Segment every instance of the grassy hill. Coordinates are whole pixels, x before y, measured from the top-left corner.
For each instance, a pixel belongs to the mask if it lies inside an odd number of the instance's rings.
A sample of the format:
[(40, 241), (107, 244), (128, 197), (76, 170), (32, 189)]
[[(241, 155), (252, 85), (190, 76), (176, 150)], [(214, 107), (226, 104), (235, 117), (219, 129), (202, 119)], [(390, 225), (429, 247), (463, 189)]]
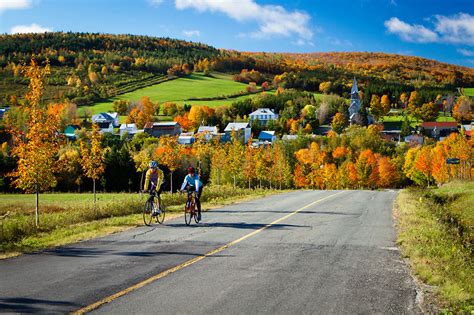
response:
[(255, 95), (246, 95), (224, 99), (214, 100), (198, 100), (204, 98), (208, 98), (223, 97), (240, 93), (246, 91), (246, 84), (233, 81), (231, 75), (221, 74), (213, 74), (212, 77), (205, 76), (201, 73), (194, 73), (189, 76), (168, 81), (119, 95), (102, 102), (97, 102), (90, 106), (85, 106), (81, 108), (90, 108), (94, 114), (101, 112), (111, 111), (113, 107), (113, 100), (124, 100), (137, 101), (144, 96), (148, 96), (152, 101), (161, 103), (168, 102), (174, 102), (180, 104), (186, 103), (192, 105), (206, 105), (210, 107), (216, 107), (224, 105), (230, 105), (232, 102), (254, 96)]

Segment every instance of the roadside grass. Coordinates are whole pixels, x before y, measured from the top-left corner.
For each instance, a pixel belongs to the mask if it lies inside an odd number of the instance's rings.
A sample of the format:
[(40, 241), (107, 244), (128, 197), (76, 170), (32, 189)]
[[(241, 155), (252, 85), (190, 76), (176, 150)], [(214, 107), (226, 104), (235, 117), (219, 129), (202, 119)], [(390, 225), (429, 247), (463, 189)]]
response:
[(409, 258), (414, 273), (425, 283), (435, 287), (435, 293), (440, 308), (448, 312), (474, 312), (474, 306), (473, 232), (474, 226), (474, 181), (465, 182), (457, 181), (446, 184), (438, 189), (413, 189), (403, 190), (397, 198), (398, 210), (398, 242), (404, 255)]
[[(22, 253), (36, 251), (59, 246), (114, 233), (138, 226), (143, 225), (142, 210), (147, 196), (136, 194), (107, 194), (100, 197), (96, 210), (92, 205), (92, 201), (84, 202), (82, 194), (48, 194), (43, 203), (43, 213), (40, 217), (40, 228), (35, 228), (34, 223), (34, 214), (32, 210), (34, 200), (28, 195), (1, 195), (8, 196), (10, 200), (16, 200), (19, 205), (16, 209), (9, 208), (12, 214), (0, 223), (0, 258), (15, 256)], [(258, 189), (254, 190), (244, 189), (234, 189), (230, 187), (214, 187), (210, 186), (205, 189), (202, 199), (202, 206), (205, 211), (223, 205), (261, 197), (282, 191)], [(167, 207), (165, 221), (177, 216), (181, 215), (185, 201), (185, 195), (163, 193), (162, 198)], [(21, 201), (19, 196), (26, 196), (25, 200)], [(92, 194), (84, 194), (88, 197)]]

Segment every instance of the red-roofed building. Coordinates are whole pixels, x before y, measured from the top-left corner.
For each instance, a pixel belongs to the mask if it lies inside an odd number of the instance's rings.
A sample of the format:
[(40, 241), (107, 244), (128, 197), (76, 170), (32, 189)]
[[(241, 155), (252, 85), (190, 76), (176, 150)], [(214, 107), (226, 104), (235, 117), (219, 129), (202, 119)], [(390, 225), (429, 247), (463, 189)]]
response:
[(458, 127), (458, 123), (456, 122), (423, 122), (421, 126), (423, 130), (423, 134), (430, 137), (437, 139), (441, 139), (448, 136), (452, 133), (455, 132), (459, 132)]

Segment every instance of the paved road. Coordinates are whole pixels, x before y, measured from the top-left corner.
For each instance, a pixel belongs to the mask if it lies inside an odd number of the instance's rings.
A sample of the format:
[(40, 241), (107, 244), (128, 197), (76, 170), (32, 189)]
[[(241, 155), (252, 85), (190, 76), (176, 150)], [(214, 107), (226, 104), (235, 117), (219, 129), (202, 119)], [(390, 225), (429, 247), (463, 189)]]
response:
[[(396, 247), (391, 210), (396, 191), (298, 191), (225, 207), (203, 214), (204, 222), (187, 228), (182, 217), (155, 228), (141, 227), (118, 234), (44, 252), (0, 261), (0, 312), (72, 312), (119, 292), (128, 293), (97, 308), (94, 312), (119, 314), (140, 313), (338, 313), (379, 313), (408, 314), (419, 313), (415, 302), (416, 288)], [(189, 261), (192, 263), (138, 289), (127, 292), (127, 288)], [(215, 253), (203, 256), (216, 249)], [(232, 242), (229, 247), (221, 247)]]

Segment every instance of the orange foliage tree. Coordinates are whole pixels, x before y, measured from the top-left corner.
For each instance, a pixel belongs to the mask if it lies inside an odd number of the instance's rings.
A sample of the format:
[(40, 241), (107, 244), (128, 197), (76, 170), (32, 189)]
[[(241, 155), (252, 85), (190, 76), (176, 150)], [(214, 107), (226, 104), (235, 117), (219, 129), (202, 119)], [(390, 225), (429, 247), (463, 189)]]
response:
[(19, 106), (19, 111), (27, 117), (25, 125), (21, 126), (11, 123), (7, 118), (6, 122), (13, 137), (13, 141), (14, 145), (11, 154), (18, 159), (17, 164), (17, 169), (8, 175), (14, 178), (13, 184), (24, 191), (36, 193), (35, 224), (39, 226), (39, 192), (44, 191), (56, 185), (56, 179), (54, 175), (55, 165), (55, 158), (59, 149), (59, 133), (60, 121), (63, 108), (62, 104), (57, 104), (45, 106), (41, 101), (44, 89), (45, 76), (50, 73), (50, 68), (48, 63), (43, 69), (37, 64), (35, 60), (32, 60), (29, 66), (24, 69), (24, 76), (30, 79), (28, 91), (25, 96), (25, 103)]

